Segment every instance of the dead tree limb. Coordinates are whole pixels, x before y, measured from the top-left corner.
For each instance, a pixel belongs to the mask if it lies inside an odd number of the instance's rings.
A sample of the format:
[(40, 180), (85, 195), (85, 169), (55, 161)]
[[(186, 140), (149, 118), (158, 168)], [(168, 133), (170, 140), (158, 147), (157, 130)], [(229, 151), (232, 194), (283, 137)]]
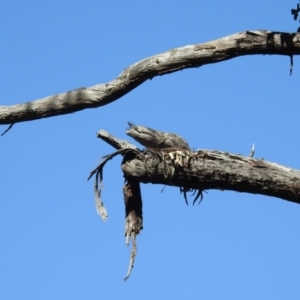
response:
[(128, 178), (126, 183), (123, 188), (124, 199), (125, 205), (125, 212), (126, 216), (125, 221), (125, 229), (126, 245), (128, 246), (131, 238), (132, 244), (132, 249), (131, 254), (128, 271), (124, 280), (128, 279), (131, 273), (132, 269), (134, 265), (135, 257), (137, 252), (136, 237), (140, 232), (143, 228), (142, 205), (142, 200), (139, 182), (131, 178)]
[[(103, 167), (108, 160), (119, 154), (123, 155), (121, 166), (125, 180), (123, 191), (125, 206), (125, 228), (126, 246), (132, 240), (132, 248), (128, 271), (124, 280), (128, 279), (133, 268), (137, 250), (136, 237), (143, 228), (143, 222), (142, 199), (140, 187), (140, 183), (161, 184), (180, 187), (180, 192), (184, 192), (184, 197), (187, 203), (186, 193), (190, 191), (197, 192), (194, 202), (201, 196), (200, 201), (204, 198), (202, 192), (210, 189), (227, 190), (272, 196), (300, 204), (300, 171), (259, 159), (224, 152), (208, 150), (202, 150), (192, 151), (184, 140), (178, 135), (158, 131), (147, 127), (131, 125), (127, 133), (144, 145), (149, 145), (153, 146), (144, 150), (140, 150), (129, 142), (121, 140), (102, 130), (97, 133), (98, 137), (117, 149), (115, 153), (105, 156), (103, 162), (94, 170), (90, 173), (90, 177), (95, 175), (96, 207), (98, 213), (106, 220), (107, 215), (100, 196), (101, 188), (98, 192), (98, 176), (101, 184), (103, 177)], [(160, 148), (164, 145), (174, 148)], [(250, 153), (254, 154), (254, 144)], [(178, 148), (179, 144), (183, 144), (183, 148)]]
[(199, 150), (195, 152), (181, 151), (170, 151), (166, 150), (160, 152), (160, 160), (150, 152), (138, 153), (138, 155), (131, 153), (127, 160), (126, 154), (122, 163), (122, 169), (126, 177), (133, 178), (142, 183), (162, 184), (166, 185), (182, 187), (202, 191), (211, 189), (226, 190), (271, 196), (279, 198), (300, 204), (300, 171), (277, 164), (258, 159), (218, 151), (204, 150)]
[[(197, 189), (207, 190), (211, 189), (228, 190), (265, 195), (279, 198), (300, 204), (300, 170), (289, 168), (276, 163), (266, 161), (262, 159), (257, 159), (236, 154), (211, 150), (199, 150), (194, 152), (186, 150), (173, 148), (165, 149), (138, 151), (136, 147), (128, 142), (117, 139), (103, 130), (96, 135), (111, 145), (119, 141), (119, 146), (114, 146), (116, 149), (129, 148), (135, 149), (135, 151), (124, 152), (124, 158), (122, 164), (122, 169), (126, 178), (133, 178), (142, 183), (147, 183), (160, 184)], [(110, 141), (106, 140), (108, 135)]]
[(113, 136), (106, 131), (102, 129), (97, 133), (97, 137), (101, 139), (107, 143), (111, 146), (118, 150), (128, 148), (137, 149), (137, 147), (129, 142), (128, 141), (119, 139)]
[(116, 78), (109, 82), (103, 84), (99, 84), (88, 88), (84, 87), (30, 102), (8, 106), (0, 106), (0, 124), (10, 124), (77, 112), (84, 109), (100, 107), (110, 103), (120, 98), (147, 80), (156, 76), (160, 76), (188, 68), (195, 68), (206, 64), (215, 63), (231, 59), (239, 56), (263, 54), (292, 56), (300, 54), (300, 33), (288, 33), (260, 30), (258, 31), (247, 31), (238, 33), (205, 43), (176, 48), (163, 53), (146, 58), (130, 66), (126, 69)]

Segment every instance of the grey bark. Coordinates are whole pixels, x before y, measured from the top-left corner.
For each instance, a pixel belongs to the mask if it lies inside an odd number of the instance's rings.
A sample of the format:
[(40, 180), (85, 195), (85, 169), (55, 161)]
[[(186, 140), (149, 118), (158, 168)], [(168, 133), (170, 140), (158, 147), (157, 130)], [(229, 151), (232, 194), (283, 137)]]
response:
[(119, 139), (113, 136), (106, 131), (102, 129), (97, 133), (97, 137), (100, 138), (107, 143), (113, 147), (118, 150), (128, 148), (137, 149), (137, 147), (129, 142), (128, 141)]
[(85, 109), (99, 107), (110, 103), (120, 98), (147, 80), (156, 76), (160, 76), (188, 68), (192, 68), (199, 67), (206, 64), (219, 62), (245, 55), (267, 54), (276, 55), (284, 55), (291, 56), (300, 54), (300, 33), (288, 33), (260, 30), (258, 31), (247, 31), (235, 34), (202, 44), (190, 45), (184, 47), (173, 49), (163, 53), (146, 58), (130, 66), (126, 69), (116, 78), (109, 82), (103, 84), (99, 84), (88, 88), (84, 87), (64, 93), (51, 96), (34, 101), (10, 106), (0, 106), (0, 124), (11, 124), (71, 113)]
[(181, 151), (170, 151), (164, 150), (159, 153), (159, 157), (151, 152), (147, 152), (136, 154), (131, 154), (130, 157), (125, 155), (122, 165), (122, 169), (125, 177), (133, 178), (138, 181), (144, 183), (162, 184), (181, 187), (203, 191), (213, 189), (222, 190), (229, 190), (248, 193), (265, 195), (279, 198), (300, 204), (300, 171), (293, 169), (274, 163), (262, 160), (224, 152), (207, 150), (199, 150), (195, 152)]

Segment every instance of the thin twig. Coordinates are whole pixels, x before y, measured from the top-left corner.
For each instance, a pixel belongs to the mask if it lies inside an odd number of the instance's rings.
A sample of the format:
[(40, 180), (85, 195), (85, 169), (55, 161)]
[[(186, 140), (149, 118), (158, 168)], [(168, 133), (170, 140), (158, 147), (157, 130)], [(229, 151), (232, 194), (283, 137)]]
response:
[(0, 135), (2, 136), (6, 133), (12, 128), (15, 123), (10, 124), (9, 127)]
[(122, 154), (128, 152), (126, 151), (135, 150), (131, 148), (124, 148), (126, 149), (121, 149), (111, 154), (107, 155), (103, 157), (104, 159), (95, 169), (91, 171), (87, 180), (88, 180), (97, 172), (102, 170), (104, 166), (108, 161), (109, 160), (118, 155), (118, 154)]
[(250, 155), (248, 156), (253, 157), (254, 156), (255, 150), (255, 145), (253, 142), (253, 145), (251, 149)]
[(133, 231), (131, 234), (132, 245), (133, 244), (131, 252), (129, 266), (128, 271), (125, 278), (124, 279), (125, 282), (129, 277), (134, 266), (135, 257), (137, 252), (136, 239), (136, 235)]

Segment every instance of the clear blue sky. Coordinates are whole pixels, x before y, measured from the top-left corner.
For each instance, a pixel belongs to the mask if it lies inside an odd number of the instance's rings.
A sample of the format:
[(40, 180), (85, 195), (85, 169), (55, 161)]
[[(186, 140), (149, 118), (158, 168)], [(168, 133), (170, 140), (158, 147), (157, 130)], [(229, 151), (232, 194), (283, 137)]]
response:
[[(88, 174), (112, 148), (96, 138), (96, 131), (104, 129), (120, 138), (126, 138), (127, 121), (161, 130), (181, 134), (193, 148), (211, 149), (249, 155), (252, 143), (256, 144), (256, 157), (275, 162), (294, 168), (300, 168), (299, 111), (300, 60), (295, 56), (293, 76), (289, 75), (289, 57), (256, 55), (243, 57), (155, 78), (110, 105), (63, 116), (16, 124), (0, 141), (0, 299), (267, 299), (300, 299), (300, 234), (300, 206), (275, 198), (224, 191), (208, 191), (200, 206), (187, 206), (178, 188), (165, 187), (164, 193), (159, 185), (143, 185), (144, 229), (138, 239), (138, 251), (134, 271), (126, 284), (122, 280), (127, 271), (130, 249), (125, 247), (124, 230), (124, 209), (122, 193), (123, 178), (120, 169), (120, 156), (109, 162), (104, 171), (104, 185), (103, 198), (109, 214), (108, 221), (104, 224), (96, 213), (93, 196), (93, 182), (87, 182)], [(143, 58), (181, 46), (205, 42), (241, 31), (259, 29), (292, 32), (300, 25), (292, 19), (290, 11), (297, 1), (147, 1), (13, 1), (1, 0), (0, 5), (1, 67), (0, 105), (9, 105), (33, 100), (81, 87), (104, 83), (116, 77), (125, 68)], [(8, 126), (0, 126), (2, 133)]]

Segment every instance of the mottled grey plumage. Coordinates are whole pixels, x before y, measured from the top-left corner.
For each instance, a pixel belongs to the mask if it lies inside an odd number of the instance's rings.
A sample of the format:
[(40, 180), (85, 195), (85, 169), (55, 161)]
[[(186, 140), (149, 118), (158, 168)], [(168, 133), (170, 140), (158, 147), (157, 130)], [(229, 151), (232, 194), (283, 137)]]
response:
[(138, 142), (147, 148), (165, 149), (166, 148), (177, 148), (185, 150), (192, 151), (186, 141), (179, 136), (175, 134), (158, 131), (147, 127), (139, 126), (135, 125), (131, 123), (128, 123), (130, 127), (125, 133), (130, 136)]

